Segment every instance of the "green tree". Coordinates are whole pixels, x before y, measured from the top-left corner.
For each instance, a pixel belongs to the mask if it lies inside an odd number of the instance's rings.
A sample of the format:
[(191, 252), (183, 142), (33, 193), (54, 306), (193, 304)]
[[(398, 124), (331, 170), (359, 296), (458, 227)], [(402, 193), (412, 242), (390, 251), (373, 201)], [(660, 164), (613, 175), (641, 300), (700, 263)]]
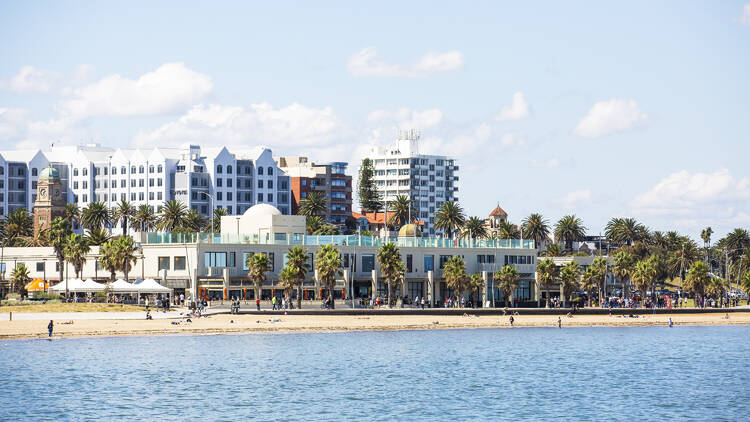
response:
[(468, 277), (466, 271), (465, 260), (460, 256), (453, 256), (445, 262), (443, 270), (443, 276), (446, 282), (447, 287), (453, 289), (456, 299), (456, 305), (461, 306), (461, 298), (467, 286)]
[(324, 216), (328, 209), (327, 200), (323, 193), (319, 192), (309, 192), (306, 197), (300, 200), (299, 209), (299, 214), (309, 217), (316, 216)]
[(178, 228), (186, 226), (187, 208), (183, 203), (175, 200), (171, 200), (164, 203), (160, 211), (158, 218), (157, 228), (167, 232), (171, 232)]
[(376, 258), (380, 268), (380, 270), (388, 286), (388, 307), (391, 307), (394, 286), (399, 280), (399, 273), (403, 266), (399, 248), (397, 247), (395, 243), (388, 242), (378, 248)]
[(361, 209), (365, 212), (375, 212), (382, 208), (381, 198), (377, 190), (374, 178), (374, 169), (372, 161), (368, 158), (364, 158), (360, 167), (358, 182), (358, 193)]
[(90, 245), (101, 245), (109, 241), (111, 237), (106, 229), (100, 228), (91, 229), (86, 232), (86, 238)]
[(691, 266), (689, 270), (683, 287), (689, 292), (693, 293), (696, 300), (696, 304), (698, 303), (698, 299), (705, 297), (707, 287), (710, 281), (710, 278), (708, 266), (702, 261), (695, 261)]
[(248, 255), (246, 259), (246, 265), (248, 268), (248, 277), (254, 285), (255, 289), (255, 297), (260, 299), (262, 286), (267, 280), (267, 273), (270, 268), (270, 259), (265, 253), (256, 253), (258, 254)]
[(136, 263), (140, 252), (140, 248), (136, 244), (130, 236), (117, 237), (115, 241), (118, 252), (119, 263), (118, 268), (123, 272), (125, 281), (129, 281), (129, 273), (132, 268), (132, 265)]
[[(546, 292), (546, 307), (549, 307), (549, 300), (550, 296), (549, 291), (550, 286), (556, 282), (558, 274), (558, 269), (553, 260), (548, 258), (537, 261), (535, 280), (537, 285), (536, 287), (540, 290), (543, 286)], [(539, 300), (536, 306), (540, 306)]]
[(75, 273), (77, 278), (80, 278), (83, 267), (86, 261), (86, 256), (90, 250), (90, 246), (86, 237), (82, 234), (70, 234), (64, 249), (64, 252), (66, 261), (73, 265)]
[(563, 217), (556, 223), (554, 233), (556, 240), (561, 240), (565, 242), (566, 250), (572, 250), (572, 246), (573, 242), (583, 240), (586, 234), (586, 227), (583, 226), (582, 220), (574, 215), (568, 215)]
[(638, 261), (635, 265), (632, 271), (631, 278), (636, 287), (641, 293), (641, 298), (642, 302), (645, 302), (646, 292), (651, 285), (656, 274), (656, 270), (654, 256), (653, 256), (648, 259)]
[(19, 246), (23, 243), (23, 239), (33, 235), (33, 218), (25, 208), (18, 208), (11, 212), (6, 218), (3, 223), (3, 233), (4, 237), (3, 241), (6, 246)]
[(129, 227), (129, 223), (136, 214), (136, 208), (129, 202), (124, 199), (118, 202), (111, 212), (112, 218), (113, 223), (120, 223), (122, 230), (122, 234), (123, 236), (127, 235), (127, 231)]
[(702, 230), (701, 235), (701, 239), (703, 240), (706, 253), (706, 262), (709, 263), (710, 261), (710, 247), (711, 237), (713, 233), (713, 229), (709, 226)]
[(710, 297), (720, 300), (726, 294), (729, 289), (729, 285), (725, 279), (718, 277), (711, 277), (706, 287), (706, 294)]
[(465, 215), (462, 207), (457, 202), (451, 201), (446, 201), (441, 205), (436, 214), (435, 223), (435, 228), (448, 234), (449, 238), (453, 238), (454, 231), (462, 227), (465, 222)]
[(562, 245), (555, 243), (551, 243), (553, 244), (548, 244), (543, 252), (543, 255), (547, 257), (560, 257), (565, 255), (564, 251), (561, 246)]
[(637, 241), (642, 241), (648, 238), (648, 230), (644, 225), (639, 223), (634, 218), (612, 218), (607, 224), (605, 228), (605, 236), (610, 243), (622, 245), (632, 245)]
[(119, 257), (119, 253), (116, 240), (109, 240), (100, 247), (99, 252), (99, 261), (103, 268), (110, 272), (110, 282), (115, 282), (116, 276), (116, 272), (121, 265), (121, 261)]
[[(62, 217), (57, 217), (51, 222), (49, 236), (51, 245), (52, 245), (55, 255), (58, 261), (59, 275), (59, 280), (64, 282), (65, 247), (69, 236), (71, 232), (71, 226), (68, 220)], [(66, 285), (66, 298), (68, 295), (67, 283)]]
[(593, 267), (594, 266), (588, 266), (581, 276), (581, 288), (587, 292), (588, 305), (587, 306), (591, 307), (592, 300), (593, 294), (594, 289), (599, 285), (598, 275)]
[(634, 263), (634, 259), (632, 255), (625, 251), (619, 251), (614, 258), (613, 275), (620, 280), (622, 287), (622, 298), (625, 298), (627, 288), (627, 284), (632, 274)]
[(306, 230), (308, 234), (312, 235), (321, 230), (326, 224), (324, 220), (319, 216), (311, 216), (306, 218)]
[(302, 292), (302, 286), (304, 281), (307, 277), (307, 272), (311, 270), (308, 260), (308, 251), (299, 246), (294, 246), (287, 251), (285, 267), (290, 268), (294, 276), (292, 281), (297, 289), (297, 308), (301, 310)]
[(11, 283), (11, 291), (16, 292), (23, 290), (26, 285), (31, 281), (28, 268), (22, 263), (17, 265), (11, 273), (10, 277)]
[(506, 307), (513, 302), (513, 290), (517, 287), (520, 276), (518, 271), (513, 265), (505, 265), (502, 269), (495, 272), (493, 276), (498, 282), (498, 286), (501, 290), (505, 301)]
[(111, 220), (111, 215), (109, 210), (103, 202), (91, 202), (88, 207), (84, 208), (81, 212), (81, 220), (83, 228), (91, 230), (91, 229), (104, 228), (110, 224)]
[(186, 214), (182, 225), (174, 230), (178, 230), (191, 233), (204, 231), (207, 227), (208, 219), (202, 214), (194, 209), (190, 209)]
[(548, 222), (540, 213), (532, 213), (522, 221), (523, 232), (524, 238), (533, 239), (536, 247), (540, 249), (545, 241), (547, 240), (550, 232)]
[(484, 280), (481, 273), (473, 273), (469, 279), (468, 284), (468, 289), (471, 291), (472, 295), (476, 294), (476, 301), (472, 300), (473, 304), (481, 303), (481, 292), (484, 287)]
[(318, 249), (316, 256), (316, 263), (315, 267), (318, 272), (318, 276), (324, 285), (327, 291), (328, 299), (331, 303), (331, 309), (335, 308), (334, 294), (333, 293), (336, 281), (336, 277), (342, 275), (342, 258), (340, 253), (336, 247), (332, 244), (326, 244)]
[(577, 262), (572, 260), (563, 266), (560, 271), (559, 278), (563, 288), (563, 295), (564, 307), (567, 307), (567, 302), (575, 291), (579, 288), (580, 282), (580, 268)]
[(390, 215), (389, 220), (389, 224), (400, 227), (412, 221), (409, 221), (410, 215), (413, 221), (417, 215), (417, 213), (410, 198), (405, 195), (398, 195), (395, 199), (389, 206)]
[(498, 238), (503, 239), (519, 239), (519, 231), (517, 226), (507, 221), (502, 221), (495, 230)]
[(604, 298), (603, 290), (604, 290), (605, 279), (607, 274), (609, 270), (608, 266), (607, 259), (602, 257), (598, 257), (593, 260), (592, 265), (588, 267), (592, 272), (591, 276), (595, 278), (598, 289), (598, 296), (600, 299)]
[(471, 216), (465, 223), (463, 227), (463, 237), (468, 238), (483, 239), (488, 237), (488, 232), (483, 220), (475, 216)]
[(77, 204), (73, 203), (69, 203), (65, 205), (64, 213), (64, 217), (70, 224), (72, 229), (77, 225), (81, 225), (81, 212)]
[(215, 233), (221, 233), (221, 217), (228, 215), (227, 209), (223, 208), (215, 208), (213, 211), (213, 225), (209, 228)]
[(150, 206), (146, 204), (142, 204), (138, 206), (135, 216), (132, 219), (132, 223), (136, 230), (140, 232), (146, 232), (153, 231), (156, 227), (157, 221), (156, 217), (152, 211)]
[(286, 266), (281, 269), (279, 276), (279, 285), (283, 290), (284, 295), (287, 300), (291, 305), (292, 295), (295, 285), (295, 279), (293, 270), (287, 266)]

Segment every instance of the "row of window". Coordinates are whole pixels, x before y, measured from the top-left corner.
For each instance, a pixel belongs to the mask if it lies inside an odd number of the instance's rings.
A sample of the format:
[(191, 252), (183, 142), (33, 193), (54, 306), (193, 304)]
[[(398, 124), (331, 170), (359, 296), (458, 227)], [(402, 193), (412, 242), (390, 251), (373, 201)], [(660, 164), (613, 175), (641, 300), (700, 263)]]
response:
[[(130, 166), (130, 174), (141, 174), (145, 173), (146, 166), (141, 165), (137, 167), (135, 166)], [(156, 166), (152, 165), (148, 165), (148, 173), (163, 173), (163, 167), (161, 164)], [(108, 167), (94, 167), (94, 176), (102, 175), (108, 175)], [(88, 167), (84, 167), (80, 169), (80, 173), (83, 177), (88, 175)], [(125, 175), (127, 174), (127, 167), (123, 165), (120, 169), (120, 174)], [(115, 175), (119, 173), (117, 167), (111, 167), (111, 174)], [(73, 168), (73, 176), (79, 176), (79, 168)], [(36, 175), (35, 169), (32, 169), (32, 176)]]
[[(224, 169), (222, 165), (216, 165), (216, 174), (220, 174), (224, 173)], [(274, 172), (273, 167), (268, 166), (265, 173), (268, 175), (273, 175)], [(226, 174), (232, 174), (232, 170), (233, 170), (231, 165), (226, 165)], [(263, 176), (264, 172), (264, 168), (262, 166), (258, 166), (258, 174)], [(244, 174), (251, 174), (251, 167), (248, 166), (243, 169), (245, 169)]]
[[(142, 178), (137, 180), (135, 179), (130, 179), (130, 187), (134, 188), (137, 187), (145, 187), (145, 179)], [(153, 179), (155, 178), (148, 178), (148, 187), (154, 187), (155, 185), (159, 187), (163, 186), (163, 179), (161, 178)], [(94, 184), (95, 188), (108, 188), (108, 181), (106, 180), (101, 181), (97, 179)], [(127, 184), (125, 179), (121, 179), (119, 185), (120, 188), (126, 188)], [(82, 189), (88, 189), (88, 181), (84, 180), (80, 185)], [(74, 180), (73, 185), (73, 189), (79, 189), (79, 182)], [(117, 188), (117, 180), (112, 180), (111, 188)]]
[[(158, 268), (161, 272), (161, 270), (172, 270), (170, 269), (178, 270), (186, 270), (186, 256), (176, 256), (172, 258), (170, 257), (158, 257)], [(173, 261), (173, 266), (170, 268), (170, 265)]]
[[(146, 196), (144, 192), (130, 192), (130, 201), (145, 201)], [(148, 194), (148, 200), (152, 201), (155, 200), (162, 201), (164, 197), (162, 192), (160, 191), (155, 193), (150, 191)], [(92, 196), (93, 201), (98, 202), (107, 202), (107, 194), (96, 194)], [(85, 203), (88, 202), (88, 194), (85, 193), (80, 195), (81, 202)], [(110, 195), (110, 201), (114, 202), (118, 201), (116, 192)], [(125, 201), (128, 197), (126, 193), (119, 193), (120, 200)], [(74, 194), (74, 201), (79, 203), (79, 196)]]

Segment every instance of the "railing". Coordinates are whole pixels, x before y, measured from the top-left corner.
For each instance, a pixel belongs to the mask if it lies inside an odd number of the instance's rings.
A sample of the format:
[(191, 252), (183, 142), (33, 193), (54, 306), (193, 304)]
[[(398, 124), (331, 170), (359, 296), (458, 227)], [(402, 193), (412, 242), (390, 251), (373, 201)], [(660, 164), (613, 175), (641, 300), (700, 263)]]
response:
[(513, 249), (535, 249), (534, 241), (527, 239), (463, 239), (408, 237), (392, 237), (388, 238), (353, 235), (295, 235), (279, 233), (273, 237), (267, 236), (236, 234), (187, 233), (143, 233), (142, 244), (172, 244), (195, 243), (233, 244), (292, 245), (326, 245), (378, 247), (388, 243), (395, 243), (400, 247), (427, 248), (469, 248), (498, 249), (502, 248)]

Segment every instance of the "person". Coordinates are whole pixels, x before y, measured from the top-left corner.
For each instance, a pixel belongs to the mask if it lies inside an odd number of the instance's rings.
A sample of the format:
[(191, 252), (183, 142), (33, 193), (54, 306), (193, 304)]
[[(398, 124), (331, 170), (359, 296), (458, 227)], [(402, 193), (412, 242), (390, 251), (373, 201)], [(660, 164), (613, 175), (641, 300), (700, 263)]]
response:
[(425, 300), (423, 296), (421, 299), (421, 307), (424, 311), (425, 307)]
[(146, 315), (146, 320), (152, 320), (152, 316), (151, 315), (150, 310), (147, 310)]
[(514, 320), (514, 318), (512, 314), (509, 319), (510, 325), (513, 326)]
[(561, 317), (558, 317), (558, 328), (561, 328)]
[(276, 310), (276, 300), (277, 302), (276, 296), (273, 296), (271, 301), (272, 303), (272, 310)]
[(671, 329), (673, 326), (673, 321), (670, 316), (669, 320), (668, 325)]
[(50, 320), (47, 329), (48, 327), (48, 337), (51, 337), (53, 333), (53, 331), (54, 325), (53, 320)]
[(256, 305), (257, 311), (260, 311), (260, 299), (258, 296), (256, 299)]
[(149, 308), (149, 299), (150, 298), (146, 297), (145, 302), (145, 306), (148, 311)]

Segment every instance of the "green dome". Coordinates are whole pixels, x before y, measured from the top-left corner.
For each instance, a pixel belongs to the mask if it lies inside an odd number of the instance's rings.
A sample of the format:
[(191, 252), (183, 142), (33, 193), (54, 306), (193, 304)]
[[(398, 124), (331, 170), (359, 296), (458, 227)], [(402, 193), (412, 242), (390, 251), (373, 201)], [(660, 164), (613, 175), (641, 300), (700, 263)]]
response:
[(40, 173), (38, 178), (41, 179), (59, 179), (59, 173), (57, 169), (50, 167), (48, 167), (43, 169)]
[(414, 224), (405, 224), (400, 228), (398, 236), (401, 237), (417, 237), (421, 236), (421, 232), (419, 228)]

